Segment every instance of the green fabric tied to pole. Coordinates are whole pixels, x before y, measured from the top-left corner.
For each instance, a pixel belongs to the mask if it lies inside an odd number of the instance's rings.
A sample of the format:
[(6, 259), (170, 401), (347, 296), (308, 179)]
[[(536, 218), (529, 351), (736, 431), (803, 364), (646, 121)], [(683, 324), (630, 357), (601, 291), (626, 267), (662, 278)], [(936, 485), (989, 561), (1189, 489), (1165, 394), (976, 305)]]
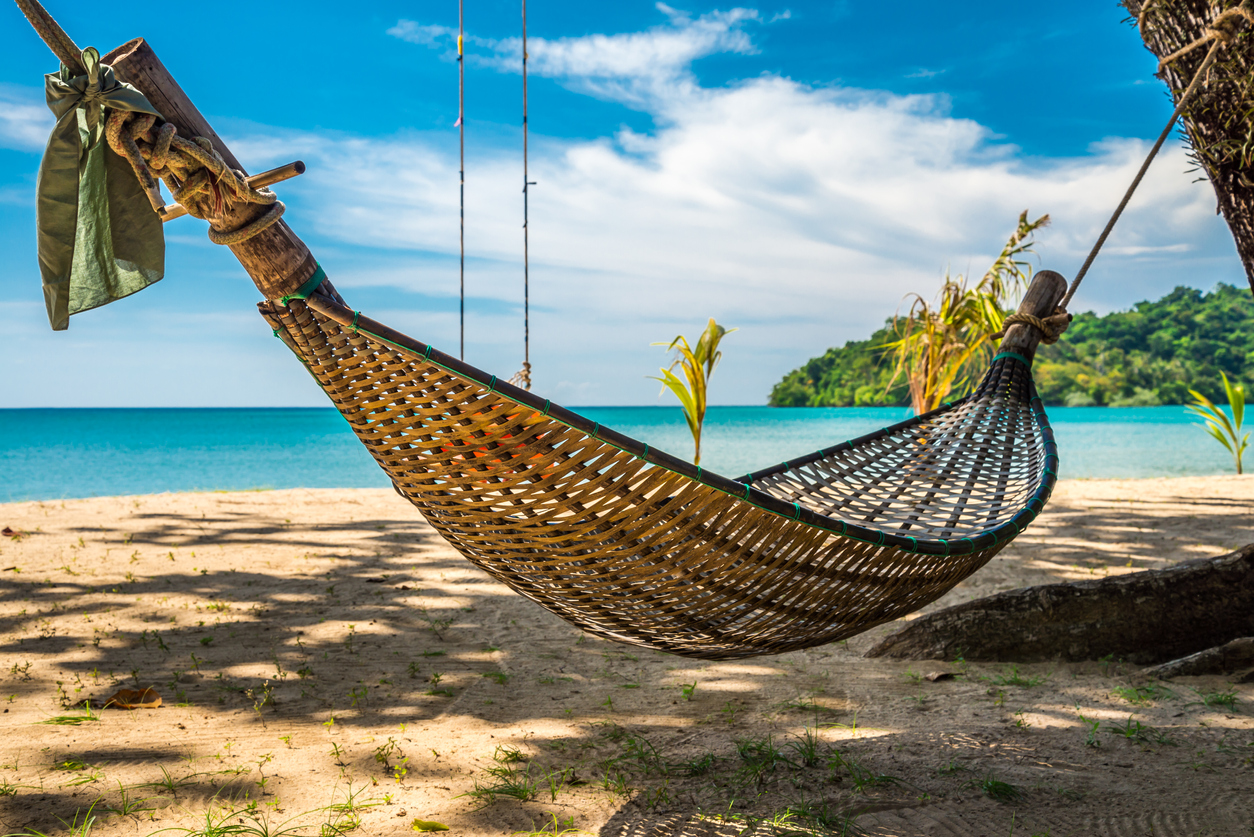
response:
[(88, 74), (71, 78), (67, 68), (45, 76), (47, 104), (57, 119), (41, 163), (37, 189), (38, 255), (49, 319), (53, 330), (66, 330), (70, 314), (90, 310), (134, 293), (163, 278), (165, 246), (161, 222), (127, 160), (110, 149), (105, 138), (104, 108), (160, 115), (138, 90), (117, 80), (111, 67), (100, 64), (98, 50), (88, 47), (81, 55)]

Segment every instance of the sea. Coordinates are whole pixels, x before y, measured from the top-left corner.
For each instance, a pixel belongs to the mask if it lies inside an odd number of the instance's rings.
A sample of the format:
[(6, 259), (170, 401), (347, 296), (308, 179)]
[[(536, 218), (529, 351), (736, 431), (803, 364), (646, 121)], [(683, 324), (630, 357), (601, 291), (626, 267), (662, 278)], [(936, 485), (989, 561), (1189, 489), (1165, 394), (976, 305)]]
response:
[[(389, 482), (351, 432), (347, 422), (332, 408), (255, 408), (157, 409), (0, 409), (0, 502), (192, 491), (234, 491), (263, 489), (388, 487)], [(1093, 407), (1048, 409), (1060, 448), (1061, 478), (1140, 478), (1233, 473), (1232, 456), (1181, 406), (1115, 408)], [(909, 417), (906, 408), (776, 408), (749, 406), (708, 407), (702, 466), (732, 478), (849, 439)], [(691, 458), (693, 441), (678, 407), (576, 407), (584, 416), (680, 457)]]

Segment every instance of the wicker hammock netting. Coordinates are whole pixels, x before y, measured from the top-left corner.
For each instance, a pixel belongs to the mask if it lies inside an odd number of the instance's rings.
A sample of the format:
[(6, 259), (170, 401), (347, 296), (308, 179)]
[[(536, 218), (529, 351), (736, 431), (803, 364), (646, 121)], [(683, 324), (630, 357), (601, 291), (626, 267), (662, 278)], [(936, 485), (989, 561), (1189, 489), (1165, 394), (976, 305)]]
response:
[(811, 647), (846, 638), (931, 603), (988, 561), (1040, 512), (1055, 482), (1057, 458), (1051, 431), (1024, 357), (999, 354), (975, 393), (957, 403), (849, 442), (731, 481), (610, 430), (354, 313), (325, 281), (307, 298), (261, 303), (262, 314), (317, 380), (395, 486), (462, 555), (518, 592), (585, 630), (612, 639), (705, 659), (728, 659)]

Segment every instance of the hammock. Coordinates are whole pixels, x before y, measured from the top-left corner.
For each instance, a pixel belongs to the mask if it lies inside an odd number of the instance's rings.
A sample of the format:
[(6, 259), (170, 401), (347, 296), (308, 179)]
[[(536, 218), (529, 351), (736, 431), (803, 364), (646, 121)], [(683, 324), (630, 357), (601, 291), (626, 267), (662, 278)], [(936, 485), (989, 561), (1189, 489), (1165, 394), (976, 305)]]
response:
[(516, 591), (586, 631), (608, 638), (702, 659), (728, 659), (811, 647), (842, 639), (903, 616), (935, 600), (987, 562), (1040, 512), (1056, 480), (1057, 456), (1049, 424), (1033, 384), (1028, 357), (1011, 352), (998, 354), (976, 391), (965, 399), (876, 432), (731, 481), (599, 425), (346, 308), (319, 267), (308, 298), (259, 303), (263, 316), (312, 374), (395, 486), (463, 556)]
[[(198, 129), (186, 141), (141, 98), (124, 108), (125, 90), (112, 88), (106, 132), (110, 149), (128, 161), (158, 215), (167, 220), (178, 214), (161, 204), (155, 170), (187, 213), (211, 220), (211, 239), (231, 246), (267, 299), (258, 307), (273, 329), (309, 370), (402, 495), (465, 557), (515, 590), (584, 630), (608, 638), (702, 659), (729, 659), (824, 645), (894, 620), (937, 599), (992, 558), (1040, 513), (1056, 481), (1058, 453), (1030, 369), (1037, 341), (1065, 328), (1066, 304), (1220, 46), (1218, 40), (1070, 288), (1058, 273), (1039, 271), (978, 389), (967, 398), (874, 433), (731, 481), (597, 424), (348, 309), (299, 239), (280, 221), (284, 205), (262, 186), (281, 178), (274, 171), (248, 179), (145, 43), (136, 39), (106, 56), (163, 101), (162, 112)], [(93, 50), (80, 51), (35, 0), (17, 2), (62, 61), (63, 111), (101, 106), (85, 92), (103, 71)], [(48, 225), (49, 253), (62, 256), (51, 276), (53, 291), (83, 281), (57, 244), (73, 226), (64, 220)], [(53, 183), (71, 195), (102, 186), (104, 174)], [(63, 139), (67, 156), (79, 134), (66, 129)], [(294, 294), (290, 283), (313, 272)]]

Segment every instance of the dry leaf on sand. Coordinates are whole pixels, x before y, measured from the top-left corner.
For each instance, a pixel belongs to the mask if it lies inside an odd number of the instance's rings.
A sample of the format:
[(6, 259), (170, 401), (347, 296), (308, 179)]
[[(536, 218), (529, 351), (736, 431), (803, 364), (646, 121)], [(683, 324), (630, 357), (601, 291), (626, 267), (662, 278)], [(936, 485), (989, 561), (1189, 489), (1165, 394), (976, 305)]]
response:
[(154, 709), (160, 707), (162, 703), (162, 698), (154, 688), (150, 687), (141, 690), (121, 689), (104, 701), (101, 708), (140, 709)]

